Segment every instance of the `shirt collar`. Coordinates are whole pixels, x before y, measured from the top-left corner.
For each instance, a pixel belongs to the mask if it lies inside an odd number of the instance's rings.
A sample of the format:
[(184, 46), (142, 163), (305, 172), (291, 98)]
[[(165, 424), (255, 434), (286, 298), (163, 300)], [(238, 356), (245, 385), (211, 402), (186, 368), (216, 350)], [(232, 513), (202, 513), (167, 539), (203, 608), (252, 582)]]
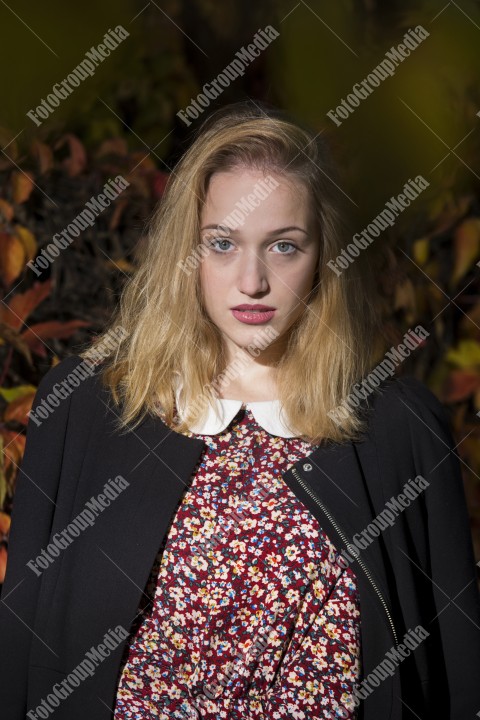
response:
[[(271, 435), (287, 438), (299, 437), (296, 433), (290, 428), (282, 410), (280, 400), (257, 401), (244, 403), (240, 400), (219, 398), (212, 398), (213, 406), (209, 404), (203, 421), (197, 421), (187, 428), (195, 434), (210, 435), (215, 435), (225, 430), (243, 405), (250, 409), (257, 423)], [(177, 413), (183, 419), (185, 409), (180, 400), (180, 393), (182, 385), (181, 381), (177, 378), (177, 387), (175, 392)]]

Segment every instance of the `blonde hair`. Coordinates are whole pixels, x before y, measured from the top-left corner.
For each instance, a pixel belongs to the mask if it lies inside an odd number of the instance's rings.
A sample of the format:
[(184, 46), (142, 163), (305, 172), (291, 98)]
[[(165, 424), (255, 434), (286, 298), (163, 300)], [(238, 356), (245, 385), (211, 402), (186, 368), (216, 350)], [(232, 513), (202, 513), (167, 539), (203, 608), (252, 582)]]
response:
[[(379, 320), (366, 288), (366, 274), (352, 268), (338, 276), (325, 265), (329, 259), (337, 257), (347, 242), (340, 194), (326, 143), (313, 133), (284, 117), (281, 113), (238, 102), (212, 114), (201, 127), (169, 177), (166, 189), (150, 221), (148, 235), (137, 259), (138, 267), (127, 281), (109, 327), (80, 356), (87, 357), (103, 340), (111, 328), (119, 326), (127, 332), (101, 368), (102, 380), (120, 409), (118, 428), (134, 428), (149, 414), (158, 415), (177, 432), (185, 433), (192, 422), (201, 419), (211, 400), (199, 403), (226, 365), (221, 333), (205, 313), (199, 286), (199, 269), (187, 273), (181, 266), (200, 246), (200, 215), (213, 173), (244, 167), (272, 172), (307, 188), (320, 245), (316, 284), (302, 314), (290, 329), (287, 349), (276, 366), (278, 397), (290, 424), (304, 440), (318, 444), (330, 440), (336, 442), (357, 438), (366, 427), (358, 409), (334, 421), (328, 413), (336, 408), (371, 367), (374, 349), (373, 334)], [(182, 423), (175, 409), (175, 381), (181, 376), (182, 401), (189, 410)]]

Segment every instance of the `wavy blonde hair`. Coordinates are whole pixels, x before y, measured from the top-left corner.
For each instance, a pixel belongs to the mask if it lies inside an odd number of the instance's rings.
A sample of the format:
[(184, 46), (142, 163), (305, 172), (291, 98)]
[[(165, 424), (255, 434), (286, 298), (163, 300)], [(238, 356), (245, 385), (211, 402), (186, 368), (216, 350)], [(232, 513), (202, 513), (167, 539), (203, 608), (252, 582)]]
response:
[[(232, 104), (213, 114), (204, 122), (169, 177), (164, 193), (149, 223), (149, 230), (136, 260), (137, 268), (127, 282), (108, 328), (80, 355), (85, 358), (100, 345), (111, 328), (120, 326), (126, 330), (125, 337), (101, 366), (102, 381), (110, 390), (114, 402), (122, 408), (117, 420), (119, 428), (134, 428), (149, 414), (156, 415), (177, 432), (185, 433), (192, 422), (202, 419), (210, 400), (198, 403), (226, 367), (226, 356), (220, 332), (207, 315), (201, 297), (198, 268), (188, 274), (181, 267), (200, 245), (200, 215), (213, 173), (244, 167), (275, 173), (307, 188), (320, 245), (315, 285), (301, 316), (290, 329), (287, 348), (276, 366), (278, 397), (290, 424), (303, 439), (316, 444), (356, 439), (366, 426), (360, 410), (347, 414), (340, 424), (328, 415), (351, 392), (352, 386), (372, 367), (375, 331), (380, 326), (371, 297), (368, 274), (352, 266), (339, 277), (326, 266), (329, 259), (336, 258), (348, 242), (343, 204), (326, 142), (277, 111), (247, 103)], [(181, 422), (175, 403), (175, 380), (182, 378), (182, 401), (190, 410)]]

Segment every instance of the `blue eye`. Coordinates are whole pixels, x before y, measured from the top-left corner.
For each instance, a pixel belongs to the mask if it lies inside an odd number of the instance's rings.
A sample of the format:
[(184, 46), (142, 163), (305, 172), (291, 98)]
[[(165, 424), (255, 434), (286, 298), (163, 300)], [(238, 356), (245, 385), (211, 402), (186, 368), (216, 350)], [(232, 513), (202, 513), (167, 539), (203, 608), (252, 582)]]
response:
[(291, 243), (290, 243), (286, 241), (280, 241), (277, 243), (277, 247), (281, 245), (285, 246), (289, 246), (293, 249), (289, 252), (280, 252), (276, 254), (283, 254), (287, 255), (295, 253), (297, 249), (297, 247)]
[(221, 250), (215, 245), (217, 242), (221, 243), (225, 243), (226, 242), (231, 244), (231, 241), (227, 238), (216, 238), (209, 243), (210, 247), (215, 251), (213, 252), (224, 253), (227, 249)]

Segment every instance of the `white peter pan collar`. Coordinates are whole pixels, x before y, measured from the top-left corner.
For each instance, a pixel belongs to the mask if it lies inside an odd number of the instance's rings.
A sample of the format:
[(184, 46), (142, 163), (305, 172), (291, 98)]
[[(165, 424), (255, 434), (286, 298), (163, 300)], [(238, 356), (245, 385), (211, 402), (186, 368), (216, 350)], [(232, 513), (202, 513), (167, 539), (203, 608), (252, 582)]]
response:
[[(243, 404), (241, 400), (218, 398), (213, 398), (213, 402), (218, 412), (218, 416), (213, 407), (209, 404), (203, 422), (198, 421), (187, 428), (193, 433), (205, 435), (215, 435), (225, 430), (243, 405), (250, 409), (257, 423), (271, 435), (287, 438), (298, 437), (298, 433), (293, 432), (287, 423), (281, 408), (281, 402), (277, 399), (273, 400), (249, 402)], [(182, 419), (184, 408), (180, 401), (181, 382), (179, 380), (176, 392), (176, 405), (178, 413)]]

